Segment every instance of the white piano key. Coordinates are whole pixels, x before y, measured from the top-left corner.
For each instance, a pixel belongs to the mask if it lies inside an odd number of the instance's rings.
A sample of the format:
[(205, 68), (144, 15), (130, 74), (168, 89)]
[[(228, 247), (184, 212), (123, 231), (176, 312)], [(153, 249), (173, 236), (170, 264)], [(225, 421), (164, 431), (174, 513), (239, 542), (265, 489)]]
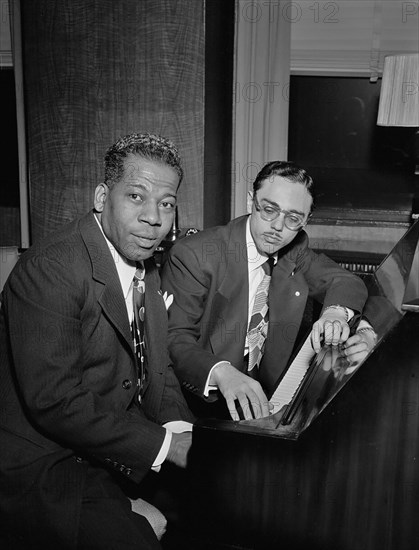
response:
[(274, 407), (270, 414), (274, 414), (277, 412), (285, 405), (289, 404), (294, 395), (304, 378), (309, 366), (311, 360), (315, 353), (312, 347), (310, 334), (291, 364), (283, 378), (269, 401)]

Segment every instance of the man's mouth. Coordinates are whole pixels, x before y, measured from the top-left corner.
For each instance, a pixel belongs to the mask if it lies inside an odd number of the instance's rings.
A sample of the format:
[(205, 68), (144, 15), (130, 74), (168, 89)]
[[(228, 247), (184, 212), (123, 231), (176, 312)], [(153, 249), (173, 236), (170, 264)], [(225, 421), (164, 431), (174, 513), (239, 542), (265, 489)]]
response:
[(138, 235), (134, 234), (137, 243), (141, 248), (150, 249), (156, 244), (157, 238)]
[(273, 233), (265, 233), (263, 234), (265, 241), (266, 241), (271, 244), (277, 244), (281, 242), (282, 240), (281, 236), (277, 235)]

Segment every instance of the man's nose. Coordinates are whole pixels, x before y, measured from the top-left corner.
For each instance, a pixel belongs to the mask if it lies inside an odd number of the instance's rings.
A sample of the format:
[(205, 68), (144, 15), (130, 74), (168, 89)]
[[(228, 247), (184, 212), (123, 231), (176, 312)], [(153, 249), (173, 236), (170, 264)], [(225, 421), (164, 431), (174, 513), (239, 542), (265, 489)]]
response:
[(142, 206), (142, 207), (138, 216), (138, 221), (144, 222), (153, 225), (161, 225), (161, 218), (159, 209), (157, 204), (153, 201), (145, 201)]
[(274, 220), (272, 221), (271, 225), (274, 230), (278, 231), (282, 231), (285, 225), (285, 214), (282, 212), (280, 212), (278, 217)]

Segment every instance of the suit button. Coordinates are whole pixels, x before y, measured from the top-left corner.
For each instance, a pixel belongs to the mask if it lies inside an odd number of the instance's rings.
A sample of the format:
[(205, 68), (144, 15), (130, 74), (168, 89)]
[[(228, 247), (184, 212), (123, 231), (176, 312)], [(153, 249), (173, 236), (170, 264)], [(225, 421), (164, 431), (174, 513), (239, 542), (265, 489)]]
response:
[(127, 390), (131, 388), (132, 386), (132, 381), (128, 379), (127, 379), (123, 381), (122, 385), (123, 389)]

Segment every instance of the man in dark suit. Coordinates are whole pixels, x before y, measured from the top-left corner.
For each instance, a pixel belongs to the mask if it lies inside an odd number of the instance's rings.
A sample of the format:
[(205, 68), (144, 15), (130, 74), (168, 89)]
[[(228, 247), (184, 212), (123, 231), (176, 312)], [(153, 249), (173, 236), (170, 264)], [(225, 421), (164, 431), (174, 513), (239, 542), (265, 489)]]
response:
[[(193, 421), (172, 370), (166, 348), (167, 315), (158, 272), (151, 256), (172, 225), (182, 170), (177, 150), (169, 140), (150, 134), (132, 134), (117, 141), (108, 151), (105, 158), (105, 181), (96, 187), (93, 211), (64, 227), (35, 245), (23, 255), (5, 285), (2, 309), (2, 359), (0, 372), (0, 507), (3, 523), (26, 548), (142, 548), (161, 548), (146, 518), (132, 512), (130, 501), (123, 490), (130, 483), (139, 484), (151, 469), (158, 469), (165, 460), (184, 468), (191, 441), (191, 432), (176, 433), (188, 428), (185, 422), (179, 426), (171, 421)], [(139, 313), (144, 322), (145, 351), (135, 354), (130, 324), (133, 317), (133, 277), (139, 273), (145, 291), (143, 308)]]
[[(303, 170), (287, 162), (276, 161), (267, 164), (256, 177), (248, 205), (250, 214), (233, 220), (229, 224), (209, 229), (180, 240), (173, 248), (163, 270), (162, 289), (173, 296), (174, 301), (169, 313), (169, 350), (177, 374), (184, 388), (205, 401), (195, 400), (196, 414), (209, 416), (229, 413), (233, 419), (261, 417), (269, 414), (268, 399), (290, 359), (300, 327), (308, 297), (313, 297), (323, 303), (322, 315), (312, 328), (313, 347), (318, 352), (322, 343), (335, 344), (346, 342), (348, 355), (359, 357), (367, 350), (367, 331), (348, 340), (350, 332), (348, 321), (361, 312), (367, 296), (365, 285), (358, 277), (342, 269), (328, 258), (309, 249), (307, 235), (303, 230), (309, 218), (313, 204), (311, 177)], [(264, 277), (264, 265), (274, 261), (269, 287), (269, 314), (266, 324), (259, 324), (260, 329), (268, 332), (261, 347), (261, 362), (257, 365), (249, 365), (251, 355), (251, 324), (259, 285)], [(221, 413), (219, 396), (223, 405)]]

